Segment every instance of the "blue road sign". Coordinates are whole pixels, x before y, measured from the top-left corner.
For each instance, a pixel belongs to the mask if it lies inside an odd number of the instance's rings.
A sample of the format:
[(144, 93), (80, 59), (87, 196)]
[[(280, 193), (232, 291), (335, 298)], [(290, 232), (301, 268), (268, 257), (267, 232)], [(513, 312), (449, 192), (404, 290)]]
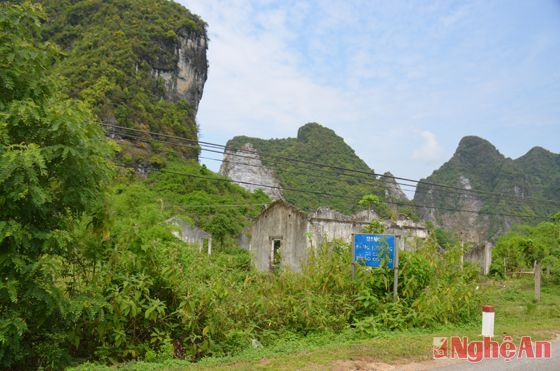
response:
[(371, 267), (380, 267), (382, 260), (386, 258), (386, 254), (388, 253), (387, 267), (393, 269), (394, 262), (395, 242), (395, 235), (365, 234), (354, 234), (354, 254), (353, 258), (355, 262)]

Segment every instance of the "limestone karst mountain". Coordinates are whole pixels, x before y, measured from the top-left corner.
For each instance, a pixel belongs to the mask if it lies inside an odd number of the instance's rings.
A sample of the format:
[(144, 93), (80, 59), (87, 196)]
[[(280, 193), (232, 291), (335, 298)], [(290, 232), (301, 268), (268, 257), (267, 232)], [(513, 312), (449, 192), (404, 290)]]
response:
[[(521, 218), (517, 215), (545, 217), (560, 208), (560, 156), (539, 147), (532, 148), (526, 155), (514, 160), (504, 157), (489, 141), (473, 136), (462, 138), (454, 155), (448, 162), (419, 184), (413, 201), (417, 215), (421, 218), (449, 231), (478, 246), (482, 246), (510, 229), (514, 224), (537, 222), (542, 219)], [(308, 212), (322, 206), (328, 206), (345, 213), (354, 212), (360, 208), (350, 197), (371, 193), (376, 194), (387, 202), (387, 209), (379, 211), (382, 216), (398, 213), (413, 214), (406, 208), (413, 206), (389, 171), (381, 177), (347, 173), (286, 160), (281, 158), (293, 158), (374, 173), (335, 132), (314, 122), (300, 127), (297, 138), (274, 139), (266, 140), (241, 136), (234, 138), (228, 142), (228, 147), (237, 150), (226, 154), (220, 173), (234, 180), (273, 186), (262, 189), (274, 199), (283, 198)], [(303, 189), (348, 196), (341, 198), (296, 192), (289, 189)], [(431, 185), (426, 183), (434, 183), (460, 188), (455, 190)], [(245, 185), (252, 190), (260, 187)]]
[[(461, 140), (455, 153), (451, 159), (425, 179), (424, 182), (442, 184), (461, 188), (468, 191), (452, 190), (421, 183), (417, 189), (414, 199), (415, 204), (429, 207), (418, 207), (417, 211), (420, 217), (439, 226), (463, 235), (465, 239), (477, 244), (487, 241), (493, 241), (498, 236), (511, 228), (512, 224), (537, 222), (543, 219), (520, 218), (516, 215), (524, 215), (545, 217), (560, 208), (560, 156), (539, 147), (535, 147), (522, 157), (515, 159), (506, 158), (490, 142), (475, 136), (467, 136)], [(458, 212), (446, 209), (466, 209), (473, 212)], [(483, 213), (507, 215), (486, 215)], [(473, 189), (477, 192), (467, 192)]]
[[(376, 194), (382, 199), (407, 202), (405, 195), (392, 178), (380, 178), (373, 175), (373, 170), (355, 154), (354, 150), (349, 146), (333, 131), (316, 123), (309, 123), (299, 128), (297, 138), (273, 139), (268, 140), (243, 136), (234, 137), (226, 144), (235, 152), (226, 154), (220, 173), (238, 181), (274, 186), (278, 188), (262, 188), (273, 198), (284, 198), (305, 211), (313, 211), (322, 206), (328, 206), (344, 213), (351, 213), (361, 209), (357, 202), (365, 194)], [(329, 168), (323, 168), (309, 164), (283, 159), (288, 158), (326, 164), (335, 167), (357, 170), (362, 173), (355, 173)], [(387, 207), (377, 211), (382, 215), (389, 216), (391, 209)], [(307, 190), (323, 193), (325, 195), (298, 192), (293, 190)], [(243, 185), (251, 190), (255, 186)], [(342, 197), (335, 197), (331, 195), (339, 195)]]
[[(97, 1), (77, 0), (73, 1), (39, 0), (45, 10), (47, 18), (43, 28), (43, 38), (58, 45), (65, 54), (56, 64), (57, 72), (65, 78), (64, 84), (69, 95), (83, 100), (90, 104), (102, 122), (111, 124), (181, 136), (197, 141), (198, 134), (195, 117), (206, 79), (208, 66), (206, 57), (207, 43), (206, 23), (181, 5), (172, 1), (160, 0), (117, 0)], [(128, 136), (130, 148), (123, 144), (126, 155), (132, 162), (137, 156), (149, 161), (150, 146)], [(195, 147), (181, 146), (175, 149), (187, 157), (196, 157), (199, 150)], [(115, 130), (112, 134), (119, 136), (119, 132)]]

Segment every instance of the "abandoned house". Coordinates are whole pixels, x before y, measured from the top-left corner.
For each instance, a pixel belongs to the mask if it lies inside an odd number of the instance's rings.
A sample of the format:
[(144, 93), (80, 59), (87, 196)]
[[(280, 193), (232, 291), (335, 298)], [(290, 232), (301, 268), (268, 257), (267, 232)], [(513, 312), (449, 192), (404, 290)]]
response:
[(166, 221), (170, 224), (178, 228), (176, 230), (172, 231), (173, 235), (180, 239), (186, 243), (191, 245), (198, 246), (200, 253), (206, 248), (208, 255), (211, 255), (212, 247), (212, 236), (207, 232), (178, 217), (174, 217)]
[[(370, 223), (373, 218), (378, 216), (373, 212), (363, 211), (352, 216), (348, 216), (328, 208), (319, 208), (315, 213), (307, 214), (283, 200), (277, 200), (270, 204), (257, 218), (244, 236), (240, 240), (242, 246), (250, 251), (256, 268), (261, 271), (272, 271), (285, 267), (298, 272), (302, 263), (306, 258), (308, 249), (316, 247), (327, 241), (340, 240), (350, 243), (353, 233), (362, 233), (362, 228)], [(386, 229), (384, 233), (402, 236), (400, 249), (413, 250), (418, 239), (426, 239), (429, 232), (423, 223), (416, 223), (410, 219), (402, 216), (395, 221), (384, 221)]]
[(489, 242), (484, 242), (484, 243), (473, 246), (473, 248), (464, 255), (464, 260), (467, 261), (477, 262), (480, 263), (481, 269), (481, 273), (485, 275), (489, 275), (492, 259), (492, 251), (493, 245)]

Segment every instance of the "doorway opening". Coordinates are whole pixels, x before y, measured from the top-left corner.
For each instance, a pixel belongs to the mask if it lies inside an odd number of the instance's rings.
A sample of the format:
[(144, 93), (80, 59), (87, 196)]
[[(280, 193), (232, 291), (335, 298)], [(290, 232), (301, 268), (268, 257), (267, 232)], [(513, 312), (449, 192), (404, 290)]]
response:
[(274, 239), (272, 240), (271, 249), (270, 266), (270, 270), (275, 273), (279, 272), (281, 264), (281, 240), (279, 239)]

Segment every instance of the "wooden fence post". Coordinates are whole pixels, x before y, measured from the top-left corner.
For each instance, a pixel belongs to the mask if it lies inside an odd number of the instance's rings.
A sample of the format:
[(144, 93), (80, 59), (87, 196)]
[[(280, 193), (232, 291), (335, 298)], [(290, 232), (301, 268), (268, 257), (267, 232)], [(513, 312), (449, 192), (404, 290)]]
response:
[(534, 269), (535, 289), (535, 301), (538, 302), (540, 301), (541, 291), (541, 269), (539, 261), (535, 261)]

